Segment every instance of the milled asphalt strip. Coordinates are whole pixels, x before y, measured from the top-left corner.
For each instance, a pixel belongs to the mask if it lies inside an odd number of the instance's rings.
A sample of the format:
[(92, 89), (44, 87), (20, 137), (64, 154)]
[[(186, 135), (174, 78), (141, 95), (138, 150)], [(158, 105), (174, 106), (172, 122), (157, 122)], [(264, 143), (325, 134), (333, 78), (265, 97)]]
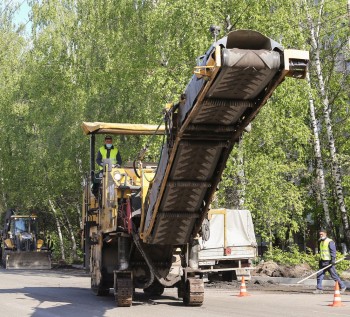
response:
[[(306, 280), (299, 284), (298, 283), (299, 281), (303, 279), (304, 278), (296, 278), (276, 277), (272, 277), (252, 276), (250, 283), (254, 283), (255, 281), (259, 281), (266, 282), (271, 281), (275, 284), (299, 285), (303, 285), (314, 286), (316, 289), (317, 280), (315, 279), (310, 279)], [(333, 280), (324, 279), (323, 282), (323, 286), (326, 287), (334, 287), (335, 283)], [(350, 290), (350, 281), (343, 280), (347, 288)]]

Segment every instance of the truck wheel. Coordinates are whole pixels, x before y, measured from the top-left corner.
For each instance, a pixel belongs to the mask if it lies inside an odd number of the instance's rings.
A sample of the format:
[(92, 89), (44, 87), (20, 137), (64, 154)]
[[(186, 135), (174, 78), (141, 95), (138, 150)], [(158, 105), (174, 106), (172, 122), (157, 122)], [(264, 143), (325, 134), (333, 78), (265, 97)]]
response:
[(232, 281), (237, 279), (236, 276), (235, 271), (224, 271), (222, 274), (222, 280), (228, 282), (232, 282)]

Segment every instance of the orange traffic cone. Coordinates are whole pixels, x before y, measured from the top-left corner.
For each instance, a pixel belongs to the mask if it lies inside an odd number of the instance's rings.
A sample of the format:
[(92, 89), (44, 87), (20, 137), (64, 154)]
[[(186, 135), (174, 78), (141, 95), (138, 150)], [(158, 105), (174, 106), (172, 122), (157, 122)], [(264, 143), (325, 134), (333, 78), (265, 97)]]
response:
[(249, 296), (250, 296), (247, 292), (245, 282), (244, 276), (242, 276), (242, 279), (240, 289), (240, 294), (236, 296), (240, 297)]
[(334, 298), (333, 303), (328, 305), (328, 306), (339, 307), (344, 306), (341, 301), (341, 299), (339, 285), (338, 281), (336, 281), (335, 288)]

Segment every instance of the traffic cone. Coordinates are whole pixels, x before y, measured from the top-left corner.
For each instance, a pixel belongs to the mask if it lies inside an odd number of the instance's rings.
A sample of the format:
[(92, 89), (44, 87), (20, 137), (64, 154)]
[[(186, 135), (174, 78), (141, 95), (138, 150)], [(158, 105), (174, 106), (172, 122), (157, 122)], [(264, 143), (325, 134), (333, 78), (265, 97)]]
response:
[(242, 276), (242, 279), (240, 289), (240, 294), (236, 296), (240, 297), (249, 296), (251, 296), (247, 293), (247, 289), (246, 288), (244, 276)]
[(341, 297), (340, 293), (339, 284), (337, 280), (335, 286), (334, 298), (333, 303), (328, 305), (328, 306), (339, 307), (344, 306), (341, 301)]

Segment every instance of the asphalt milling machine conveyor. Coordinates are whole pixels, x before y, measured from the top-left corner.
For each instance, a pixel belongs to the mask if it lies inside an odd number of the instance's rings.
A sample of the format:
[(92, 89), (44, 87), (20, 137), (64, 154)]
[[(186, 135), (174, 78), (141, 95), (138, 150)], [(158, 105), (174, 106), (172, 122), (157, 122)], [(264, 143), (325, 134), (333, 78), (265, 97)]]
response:
[[(85, 258), (91, 270), (91, 288), (98, 295), (106, 295), (112, 287), (119, 306), (131, 306), (134, 287), (143, 288), (145, 292), (160, 295), (166, 287), (177, 287), (179, 295), (187, 305), (201, 305), (204, 299), (204, 286), (201, 272), (196, 262), (198, 249), (196, 238), (201, 232), (201, 226), (208, 213), (210, 204), (219, 183), (231, 150), (242, 134), (277, 87), (287, 76), (299, 79), (305, 78), (309, 56), (306, 51), (284, 49), (281, 45), (258, 32), (249, 30), (236, 30), (214, 43), (201, 59), (201, 64), (195, 67), (194, 74), (179, 102), (168, 109), (165, 115), (165, 126), (158, 128), (145, 125), (141, 126), (95, 123), (83, 123), (84, 133), (91, 135), (91, 170), (84, 195), (84, 224)], [(140, 161), (132, 166), (119, 167), (106, 162), (99, 193), (97, 199), (90, 191), (91, 183), (97, 180), (94, 171), (95, 135), (99, 133), (120, 134), (160, 134), (164, 132), (166, 136), (158, 166), (148, 166)], [(175, 272), (172, 266), (176, 254), (181, 258), (181, 267)]]

